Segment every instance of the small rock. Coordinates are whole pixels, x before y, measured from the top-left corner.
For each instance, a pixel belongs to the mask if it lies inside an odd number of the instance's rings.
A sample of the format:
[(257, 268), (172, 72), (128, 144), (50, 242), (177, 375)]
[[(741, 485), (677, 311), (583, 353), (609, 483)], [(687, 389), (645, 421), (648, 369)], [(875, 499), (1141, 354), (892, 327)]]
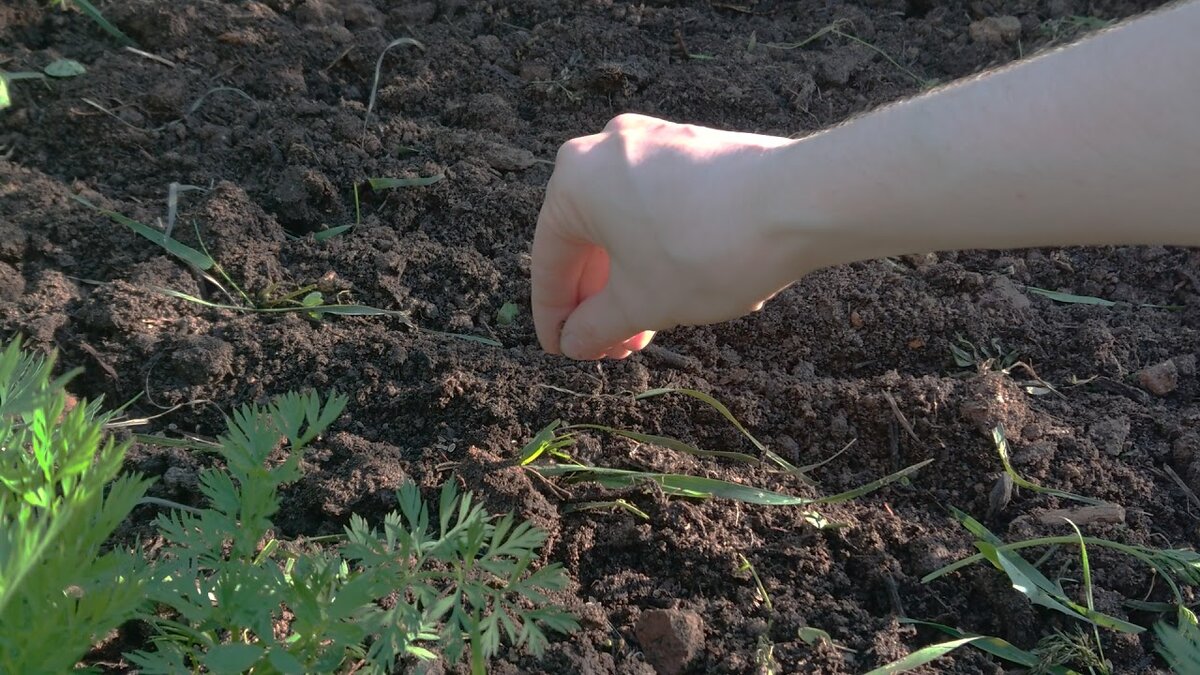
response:
[(1137, 378), (1140, 385), (1149, 392), (1160, 397), (1166, 396), (1178, 388), (1179, 372), (1175, 362), (1170, 359), (1144, 369), (1137, 373)]
[(704, 645), (704, 628), (702, 618), (694, 612), (683, 610), (656, 610), (643, 611), (635, 627), (635, 635), (647, 660), (660, 675), (675, 675), (684, 671), (687, 666), (699, 653)]
[(167, 485), (175, 488), (187, 490), (195, 490), (198, 486), (198, 475), (194, 470), (178, 466), (172, 466), (167, 468), (163, 475), (163, 482)]
[(920, 270), (937, 264), (939, 260), (937, 253), (928, 252), (920, 254), (905, 254), (900, 257), (915, 269)]
[(1103, 420), (1092, 425), (1089, 429), (1089, 433), (1093, 440), (1100, 449), (1110, 456), (1119, 456), (1124, 449), (1131, 428), (1129, 417), (1120, 416)]
[(501, 40), (496, 35), (481, 35), (476, 37), (473, 43), (479, 55), (488, 61), (493, 62), (505, 57), (505, 48)]
[(579, 616), (580, 622), (583, 627), (591, 629), (598, 629), (607, 627), (610, 623), (606, 612), (601, 604), (597, 602), (587, 602), (582, 606)]
[(319, 0), (307, 0), (298, 6), (295, 12), (295, 17), (301, 25), (322, 26), (343, 23), (343, 13), (336, 3)]
[(1002, 275), (993, 278), (990, 285), (991, 287), (980, 296), (980, 305), (997, 309), (1018, 312), (1031, 308), (1032, 303), (1028, 296), (1018, 288), (1011, 278)]
[(1181, 376), (1190, 377), (1196, 375), (1197, 363), (1197, 359), (1195, 354), (1186, 354), (1188, 355), (1178, 356), (1171, 359)]
[(969, 381), (964, 392), (964, 399), (960, 406), (959, 413), (963, 419), (975, 425), (981, 433), (990, 438), (994, 427), (1001, 424), (1008, 430), (1022, 430), (1029, 422), (1031, 417), (1026, 401), (1026, 395), (1011, 379), (997, 372), (991, 372)]
[(1172, 445), (1172, 456), (1176, 464), (1180, 466), (1187, 466), (1195, 459), (1200, 459), (1200, 432), (1194, 431), (1188, 431), (1174, 441)]
[(979, 43), (994, 46), (999, 46), (1006, 43), (1015, 43), (1021, 34), (1021, 22), (1016, 16), (988, 17), (971, 23), (969, 27), (969, 33), (972, 40)]
[(503, 171), (517, 171), (526, 169), (536, 163), (536, 158), (528, 149), (518, 148), (497, 143), (489, 143), (481, 148), (481, 157), (493, 168)]
[(234, 349), (232, 345), (218, 338), (209, 336), (190, 336), (183, 339), (179, 347), (170, 357), (170, 362), (177, 374), (187, 383), (193, 385), (210, 384), (233, 372)]

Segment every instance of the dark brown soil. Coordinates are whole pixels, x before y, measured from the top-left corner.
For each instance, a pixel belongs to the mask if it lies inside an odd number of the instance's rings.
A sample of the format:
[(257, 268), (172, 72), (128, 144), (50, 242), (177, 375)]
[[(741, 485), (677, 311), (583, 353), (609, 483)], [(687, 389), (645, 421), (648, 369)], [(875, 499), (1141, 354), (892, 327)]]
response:
[[(920, 90), (918, 82), (871, 49), (832, 35), (791, 51), (766, 45), (799, 41), (836, 20), (922, 78), (947, 82), (1071, 38), (1075, 15), (1117, 19), (1157, 5), (1123, 0), (823, 1), (411, 0), (128, 1), (99, 4), (108, 17), (164, 63), (121, 49), (82, 15), (49, 10), (41, 0), (11, 0), (0, 7), (0, 69), (35, 70), (61, 55), (87, 64), (83, 78), (14, 84), (15, 106), (0, 117), (0, 331), (61, 352), (62, 367), (85, 367), (76, 394), (133, 404), (132, 414), (147, 416), (190, 402), (148, 424), (149, 432), (217, 434), (225, 411), (296, 388), (348, 393), (349, 409), (308, 457), (306, 477), (287, 491), (278, 525), (286, 535), (338, 532), (354, 511), (372, 519), (391, 509), (394, 488), (410, 477), (430, 491), (447, 479), (477, 490), (494, 511), (513, 509), (550, 532), (547, 559), (565, 562), (574, 584), (561, 600), (584, 618), (584, 631), (555, 642), (544, 660), (510, 649), (493, 664), (493, 673), (651, 673), (640, 617), (651, 609), (688, 610), (670, 620), (703, 624), (688, 672), (750, 673), (763, 634), (772, 642), (779, 673), (860, 673), (940, 638), (897, 622), (903, 615), (1003, 637), (1027, 649), (1068, 622), (1025, 601), (998, 571), (980, 565), (927, 585), (920, 576), (974, 550), (946, 507), (969, 511), (1007, 539), (1067, 531), (1034, 523), (1029, 514), (1070, 504), (1026, 491), (989, 513), (989, 494), (1001, 468), (988, 429), (1000, 421), (1011, 431), (1016, 468), (1033, 481), (1123, 504), (1125, 524), (1088, 526), (1089, 533), (1126, 542), (1189, 547), (1198, 543), (1195, 510), (1164, 470), (1171, 468), (1200, 492), (1196, 358), (1200, 320), (1200, 254), (1151, 247), (948, 253), (850, 265), (813, 273), (753, 317), (718, 326), (673, 331), (659, 338), (662, 351), (611, 364), (576, 364), (539, 351), (528, 312), (528, 249), (556, 146), (626, 110), (747, 131), (800, 135)], [(929, 457), (936, 461), (907, 484), (821, 511), (846, 527), (819, 531), (800, 509), (664, 499), (647, 488), (622, 493), (652, 518), (564, 508), (607, 493), (585, 486), (551, 486), (506, 463), (532, 434), (556, 417), (674, 435), (712, 449), (754, 451), (718, 414), (679, 396), (632, 403), (626, 392), (661, 386), (690, 386), (717, 395), (762, 441), (801, 465), (855, 445), (814, 474), (826, 494), (848, 489)], [(164, 286), (222, 301), (216, 291), (154, 245), (71, 199), (74, 194), (148, 224), (165, 217), (168, 184), (203, 186), (181, 195), (177, 237), (194, 244), (197, 230), (231, 277), (250, 293), (283, 293), (320, 281), (329, 296), (409, 313), (420, 328), (493, 337), (503, 348), (412, 329), (393, 318), (266, 316), (212, 310), (165, 297), (150, 288)], [(801, 493), (809, 488), (756, 469), (593, 436), (574, 451), (593, 464), (690, 472)], [(1157, 617), (1123, 608), (1123, 599), (1164, 599), (1164, 585), (1126, 560), (1093, 550), (1099, 605), (1147, 626)], [(959, 335), (980, 345), (996, 338), (1062, 393), (1031, 397), (1019, 387), (1027, 372), (984, 374), (954, 365), (949, 349)], [(160, 477), (155, 495), (195, 504), (189, 473), (207, 460), (179, 452), (136, 446), (131, 467)], [(1164, 671), (1147, 634), (1105, 637), (1105, 652), (1120, 674)], [(355, 221), (352, 187), (367, 177), (446, 176), (432, 186), (362, 194), (360, 226), (319, 243), (308, 234)], [(1003, 14), (1020, 19), (1020, 40), (990, 44), (971, 39), (971, 21)], [(1001, 673), (1007, 665), (964, 648), (924, 672)], [(1116, 308), (1057, 303), (1023, 290), (1024, 284), (1122, 301)], [(1138, 382), (1138, 371), (1171, 359), (1176, 387), (1159, 397)], [(365, 121), (376, 59), (390, 41), (405, 35), (421, 41), (387, 53), (371, 119)], [(760, 602), (738, 556), (751, 560), (771, 596), (773, 613)], [(797, 633), (805, 625), (827, 630), (839, 647), (806, 644)], [(1078, 579), (1072, 552), (1063, 551), (1045, 569)], [(515, 324), (500, 326), (495, 312), (508, 301), (521, 306)], [(1138, 302), (1182, 306), (1176, 311), (1138, 307)]]

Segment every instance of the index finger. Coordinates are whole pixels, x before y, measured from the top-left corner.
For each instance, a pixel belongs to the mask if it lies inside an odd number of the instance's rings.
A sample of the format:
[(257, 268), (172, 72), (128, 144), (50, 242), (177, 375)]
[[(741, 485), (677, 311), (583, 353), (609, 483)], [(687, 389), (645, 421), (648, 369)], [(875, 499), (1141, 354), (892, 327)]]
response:
[(560, 331), (565, 320), (577, 306), (579, 282), (584, 272), (589, 254), (595, 245), (569, 232), (569, 216), (566, 209), (559, 202), (551, 186), (538, 218), (532, 248), (531, 275), (531, 302), (536, 333), (543, 350), (551, 354), (560, 354)]

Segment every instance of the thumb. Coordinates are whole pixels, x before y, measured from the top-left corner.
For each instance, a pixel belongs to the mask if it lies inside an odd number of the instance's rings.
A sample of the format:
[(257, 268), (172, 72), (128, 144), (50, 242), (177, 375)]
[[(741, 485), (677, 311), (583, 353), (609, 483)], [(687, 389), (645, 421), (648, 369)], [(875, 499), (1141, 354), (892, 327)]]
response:
[(632, 325), (625, 311), (619, 306), (611, 284), (582, 301), (567, 319), (562, 330), (560, 344), (562, 353), (569, 358), (580, 360), (593, 360), (602, 358), (606, 351), (623, 343), (639, 333), (640, 329)]

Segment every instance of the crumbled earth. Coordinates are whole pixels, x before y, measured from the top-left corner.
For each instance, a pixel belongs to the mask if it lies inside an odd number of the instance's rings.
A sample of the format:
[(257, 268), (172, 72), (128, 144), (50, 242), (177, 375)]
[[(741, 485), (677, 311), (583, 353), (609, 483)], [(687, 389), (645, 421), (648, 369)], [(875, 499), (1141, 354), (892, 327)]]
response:
[[(539, 351), (528, 311), (529, 242), (557, 146), (627, 111), (746, 131), (801, 136), (912, 93), (1035, 53), (1158, 3), (1121, 0), (804, 1), (408, 0), (128, 1), (96, 4), (152, 58), (122, 48), (80, 13), (52, 10), (39, 0), (11, 0), (0, 6), (0, 69), (33, 71), (62, 56), (88, 67), (81, 78), (14, 82), (15, 105), (0, 114), (0, 331), (60, 356), (60, 367), (86, 369), (73, 385), (75, 395), (131, 405), (148, 433), (217, 435), (228, 410), (291, 390), (342, 391), (350, 406), (305, 459), (306, 477), (288, 488), (276, 523), (285, 536), (337, 533), (354, 512), (375, 520), (392, 508), (395, 488), (411, 479), (430, 495), (447, 479), (475, 490), (488, 507), (530, 519), (550, 534), (543, 562), (564, 562), (573, 583), (556, 599), (583, 618), (580, 633), (555, 639), (542, 659), (506, 647), (490, 667), (495, 673), (760, 673), (766, 643), (779, 672), (860, 673), (943, 638), (899, 620), (908, 616), (1002, 637), (1027, 650), (1070, 622), (1029, 602), (995, 569), (975, 565), (927, 584), (920, 577), (975, 551), (947, 507), (971, 513), (1004, 539), (1068, 533), (1065, 524), (1035, 514), (1079, 505), (1023, 489), (992, 496), (1001, 468), (990, 428), (1004, 424), (1016, 470), (1030, 481), (1118, 503), (1125, 516), (1088, 523), (1086, 533), (1129, 543), (1186, 547), (1197, 544), (1197, 522), (1184, 488), (1200, 492), (1196, 359), (1200, 321), (1200, 253), (1184, 249), (1148, 247), (942, 252), (846, 265), (810, 274), (752, 317), (660, 335), (658, 349), (619, 363), (575, 364)], [(522, 443), (555, 418), (670, 435), (709, 449), (755, 452), (731, 424), (698, 402), (675, 395), (633, 403), (628, 393), (663, 386), (691, 387), (716, 395), (764, 443), (799, 466), (838, 456), (812, 473), (824, 495), (850, 489), (929, 458), (935, 462), (904, 483), (819, 511), (828, 528), (802, 508), (668, 499), (648, 488), (619, 491), (547, 482), (511, 465)], [(228, 277), (259, 304), (317, 288), (329, 299), (407, 312), (413, 326), (394, 316), (310, 318), (302, 314), (252, 314), (205, 307), (158, 293), (164, 287), (218, 303), (239, 304), (153, 244), (72, 198), (76, 196), (154, 227), (166, 222), (171, 183), (197, 187), (178, 192), (174, 236), (195, 247), (201, 239)], [(702, 458), (586, 433), (571, 452), (592, 464), (698, 474), (799, 494), (818, 494), (797, 480), (730, 460)], [(1098, 608), (1147, 626), (1158, 616), (1124, 606), (1125, 599), (1167, 600), (1165, 586), (1127, 558), (1091, 551)], [(158, 477), (153, 495), (197, 504), (195, 473), (212, 459), (139, 444), (130, 467)], [(1164, 673), (1150, 631), (1136, 636), (1105, 634), (1104, 652), (1119, 673)], [(702, 617), (702, 635), (674, 636), (683, 649), (666, 667), (646, 641), (648, 617)], [(964, 647), (922, 672), (999, 674), (1012, 665)], [(120, 672), (120, 651), (144, 645), (145, 631), (130, 626), (94, 659)], [(1112, 307), (1055, 302), (1027, 286), (1110, 299)], [(1077, 558), (1065, 549), (1046, 561), (1046, 572), (1078, 580)], [(619, 497), (646, 512), (573, 510), (571, 504)], [(434, 184), (372, 191), (366, 179), (437, 177)], [(833, 34), (787, 49), (833, 23), (878, 49)], [(149, 532), (154, 510), (141, 507), (129, 532)], [(958, 365), (950, 347), (970, 352), (974, 344), (980, 365)], [(415, 38), (386, 52), (374, 92), (375, 62), (392, 39)], [(750, 561), (771, 598), (769, 610), (741, 557)], [(350, 223), (353, 229), (319, 242), (313, 234)], [(804, 628), (826, 630), (833, 642), (802, 639)], [(506, 302), (521, 308), (513, 322), (496, 320)], [(448, 334), (490, 337), (501, 348)]]

